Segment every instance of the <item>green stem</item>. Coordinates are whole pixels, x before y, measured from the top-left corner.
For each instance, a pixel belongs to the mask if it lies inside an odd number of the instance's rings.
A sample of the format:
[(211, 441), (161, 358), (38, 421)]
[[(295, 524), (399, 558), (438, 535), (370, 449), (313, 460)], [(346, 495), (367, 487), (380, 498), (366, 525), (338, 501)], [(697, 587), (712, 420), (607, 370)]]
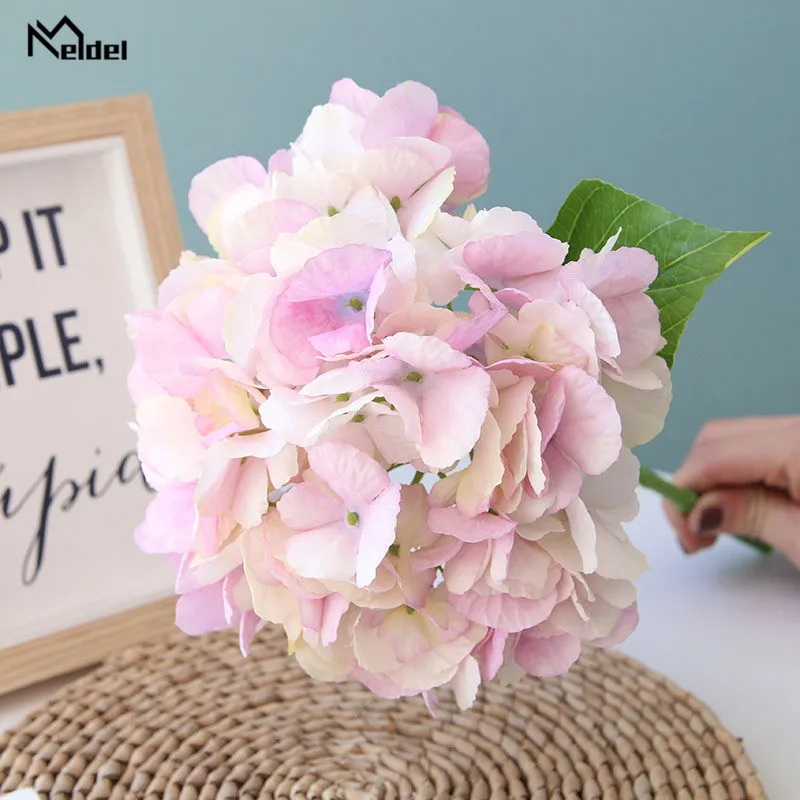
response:
[[(692, 511), (699, 499), (699, 495), (692, 490), (680, 488), (662, 478), (650, 468), (640, 465), (640, 484), (644, 487), (657, 492), (670, 501), (682, 514), (687, 515)], [(772, 547), (762, 541), (745, 536), (735, 536), (738, 540), (765, 555), (772, 552)]]
[(687, 514), (692, 511), (699, 498), (697, 493), (688, 489), (682, 489), (663, 479), (651, 469), (641, 464), (640, 469), (640, 484), (646, 488), (653, 490), (672, 502), (682, 514)]
[(415, 485), (420, 483), (424, 477), (424, 473), (419, 471), (416, 471), (415, 475), (411, 482), (411, 485)]

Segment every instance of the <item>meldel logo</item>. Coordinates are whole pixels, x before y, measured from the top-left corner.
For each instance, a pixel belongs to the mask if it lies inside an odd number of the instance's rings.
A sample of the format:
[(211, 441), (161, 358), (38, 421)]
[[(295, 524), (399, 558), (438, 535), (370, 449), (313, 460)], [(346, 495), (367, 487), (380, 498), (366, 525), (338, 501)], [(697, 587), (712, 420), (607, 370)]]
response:
[[(51, 30), (38, 20), (34, 24), (28, 24), (27, 45), (27, 57), (33, 57), (36, 50), (48, 52), (57, 59), (69, 61), (106, 61), (127, 60), (127, 40), (113, 43), (105, 43), (99, 40), (87, 42), (84, 33), (66, 14)], [(59, 42), (55, 41), (58, 36)]]

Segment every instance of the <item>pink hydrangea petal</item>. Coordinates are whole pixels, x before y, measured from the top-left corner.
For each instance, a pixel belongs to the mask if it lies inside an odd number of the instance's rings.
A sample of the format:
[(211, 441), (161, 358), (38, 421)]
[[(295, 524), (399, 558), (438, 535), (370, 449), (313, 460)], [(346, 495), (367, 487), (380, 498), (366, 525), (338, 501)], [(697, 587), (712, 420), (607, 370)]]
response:
[(159, 478), (179, 482), (195, 482), (201, 473), (205, 453), (197, 427), (195, 414), (184, 400), (166, 395), (159, 395), (142, 402), (136, 409), (138, 435), (138, 453), (150, 484), (158, 488)]
[(498, 291), (495, 294), (496, 299), (504, 304), (509, 310), (518, 311), (525, 305), (533, 299), (533, 298), (524, 292), (516, 288), (506, 288)]
[(621, 421), (614, 401), (599, 384), (582, 370), (572, 366), (566, 366), (550, 381), (550, 386), (557, 382), (564, 384), (566, 400), (553, 441), (583, 471), (590, 474), (600, 474), (617, 460), (622, 445), (621, 434)]
[(536, 543), (529, 542), (516, 535), (513, 539), (512, 550), (507, 563), (507, 569), (504, 582), (511, 592), (517, 595), (535, 599), (548, 595), (554, 590), (558, 588), (558, 583), (563, 573), (553, 562), (552, 558)]
[(640, 462), (630, 449), (623, 447), (616, 462), (599, 476), (586, 476), (581, 489), (581, 499), (593, 510), (612, 511), (614, 517), (621, 521), (631, 521), (638, 515), (639, 505), (636, 495), (640, 477)]
[(392, 356), (404, 362), (414, 369), (424, 373), (460, 369), (471, 366), (473, 362), (469, 357), (455, 350), (443, 341), (432, 336), (422, 336), (405, 332), (401, 332), (387, 338), (384, 342), (385, 350)]
[[(219, 551), (221, 534), (220, 518), (216, 515), (207, 516), (201, 515), (197, 518), (194, 534), (193, 545), (194, 553), (186, 554), (190, 556), (210, 557)], [(188, 591), (189, 587), (185, 587), (177, 591)], [(185, 568), (188, 572), (188, 563)]]
[(517, 288), (533, 300), (539, 299), (542, 300), (550, 299), (557, 290), (559, 274), (559, 270), (554, 270), (547, 272), (535, 273), (529, 276), (512, 279)]
[(309, 449), (308, 458), (311, 469), (331, 487), (341, 498), (348, 510), (362, 509), (375, 500), (390, 484), (389, 475), (377, 462), (351, 445), (340, 443), (327, 442)]
[(273, 430), (225, 438), (215, 444), (213, 449), (224, 459), (239, 459), (251, 457), (260, 458), (268, 458), (276, 455), (285, 447), (285, 440)]
[[(342, 441), (348, 441), (358, 449), (373, 456), (374, 445), (384, 457), (389, 458), (383, 448), (388, 445), (388, 441), (378, 435), (376, 438), (376, 431), (380, 430), (379, 421), (382, 417), (368, 416), (362, 421), (368, 432), (360, 437), (356, 432), (361, 429), (355, 426), (346, 427), (347, 423), (351, 421), (356, 415), (380, 397), (380, 392), (370, 392), (350, 402), (337, 402), (335, 398), (325, 398), (333, 401), (334, 409), (327, 417), (306, 431), (308, 437), (306, 445), (314, 444), (324, 439), (334, 438), (338, 434)], [(395, 459), (389, 459), (391, 463), (402, 463)], [(364, 447), (359, 442), (371, 442)], [(354, 437), (352, 441), (346, 438), (349, 434)]]
[(541, 432), (541, 442), (542, 450), (546, 448), (558, 429), (566, 406), (566, 397), (567, 389), (563, 379), (549, 381), (547, 385), (547, 390), (537, 409), (538, 424)]
[(144, 522), (139, 525), (134, 534), (137, 546), (145, 553), (185, 553), (191, 549), (196, 512), (194, 500), (194, 484), (173, 483), (162, 488), (148, 506)]
[(176, 624), (178, 628), (188, 635), (195, 636), (226, 629), (230, 626), (226, 619), (223, 598), (222, 581), (187, 593), (178, 598), (176, 605)]
[(193, 360), (216, 356), (200, 340), (196, 334), (171, 315), (162, 316), (150, 311), (142, 311), (128, 317), (128, 331), (133, 343), (136, 359), (150, 378), (172, 395), (182, 397), (193, 397), (203, 388), (204, 378), (182, 372), (182, 365)]
[[(620, 341), (615, 320), (608, 307), (581, 282), (565, 278), (564, 283), (567, 289), (569, 299), (577, 305), (587, 316), (590, 321), (596, 342), (598, 356), (607, 359), (616, 358), (620, 353)], [(656, 337), (660, 336), (660, 328), (656, 322), (658, 330)], [(652, 350), (644, 356), (644, 359), (654, 351)], [(646, 299), (651, 302), (650, 298)]]
[(428, 524), (433, 532), (439, 534), (447, 534), (464, 542), (471, 543), (481, 542), (502, 537), (514, 530), (516, 524), (513, 520), (487, 513), (481, 514), (471, 518), (464, 515), (457, 508), (437, 508), (431, 509), (428, 515)]
[(532, 397), (529, 397), (526, 413), (524, 420), (527, 450), (526, 476), (533, 491), (538, 494), (543, 493), (546, 483), (546, 478), (543, 466), (543, 438), (536, 414), (535, 407)]
[(293, 160), (291, 151), (287, 149), (279, 149), (272, 154), (268, 161), (268, 171), (271, 173), (279, 172), (291, 175), (293, 168)]
[(527, 674), (540, 678), (553, 677), (565, 674), (578, 659), (581, 653), (581, 642), (579, 638), (566, 634), (548, 637), (534, 637), (523, 634), (520, 638), (514, 653), (514, 658)]
[(594, 572), (598, 567), (597, 546), (597, 536), (594, 522), (585, 505), (579, 498), (575, 498), (565, 509), (571, 536), (580, 554), (582, 561), (582, 572), (588, 574)]
[(385, 675), (370, 672), (357, 667), (353, 672), (353, 677), (359, 681), (371, 692), (376, 696), (383, 699), (394, 700), (404, 697), (416, 694), (412, 688), (405, 689)]
[(322, 356), (329, 357), (347, 353), (360, 353), (370, 344), (364, 323), (356, 323), (345, 325), (336, 329), (310, 336), (309, 341), (313, 348)]
[(264, 426), (276, 433), (286, 441), (304, 447), (314, 443), (309, 436), (310, 432), (329, 418), (335, 407), (335, 403), (332, 398), (310, 398), (302, 396), (295, 390), (284, 387), (274, 387), (267, 398), (259, 408), (259, 415)]
[(216, 516), (229, 509), (232, 505), (242, 463), (228, 458), (224, 450), (220, 445), (224, 445), (224, 441), (212, 445), (207, 452), (196, 491), (196, 500), (199, 513), (203, 516)]
[(475, 650), (480, 664), (482, 678), (486, 681), (493, 681), (503, 664), (504, 659), (506, 642), (509, 636), (507, 631), (496, 629), (492, 629), (487, 637), (481, 645)]
[(482, 135), (459, 115), (448, 109), (441, 109), (436, 123), (429, 134), (431, 139), (448, 147), (451, 152), (451, 164), (455, 167), (456, 179), (449, 202), (458, 205), (472, 201), (484, 193), (488, 184), (490, 149)]
[[(292, 303), (283, 292), (273, 306), (268, 325), (268, 333), (259, 342), (268, 361), (270, 356), (279, 355), (291, 371), (283, 374), (290, 375), (299, 383), (314, 377), (319, 367), (319, 355), (309, 340), (316, 335), (337, 329), (341, 324), (336, 301), (331, 299), (316, 300)], [(276, 364), (269, 362), (270, 369), (275, 370)]]
[(234, 289), (219, 286), (210, 288), (205, 291), (192, 302), (187, 311), (187, 320), (195, 335), (210, 353), (217, 358), (223, 358), (227, 356), (222, 333), (228, 307), (235, 295)]
[(605, 648), (615, 646), (623, 642), (631, 635), (638, 625), (639, 617), (636, 603), (628, 608), (624, 609), (621, 614), (618, 621), (610, 633), (603, 637), (597, 638), (592, 640), (592, 646)]
[(419, 447), (420, 456), (425, 463), (434, 469), (445, 469), (467, 455), (477, 442), (488, 410), (488, 399), (491, 383), (488, 375), (480, 366), (429, 375), (423, 379), (423, 391), (421, 403), (422, 437)]
[(438, 699), (434, 690), (427, 690), (422, 692), (422, 695), (426, 708), (433, 719), (438, 718)]
[(556, 592), (541, 599), (519, 598), (504, 594), (483, 595), (473, 591), (451, 597), (454, 607), (468, 618), (479, 624), (502, 629), (514, 633), (534, 626), (546, 620), (556, 605)]
[(641, 373), (648, 374), (661, 384), (660, 388), (645, 390), (629, 384), (626, 376), (624, 381), (606, 378), (603, 383), (606, 390), (614, 400), (622, 420), (622, 433), (624, 444), (628, 447), (635, 447), (649, 442), (663, 430), (672, 395), (670, 370), (661, 356), (652, 356), (643, 366)]
[[(500, 450), (506, 447), (511, 440), (519, 425), (523, 420), (530, 403), (535, 381), (530, 378), (513, 378), (500, 385), (497, 407), (492, 409), (492, 413), (497, 422), (499, 433), (498, 446)], [(500, 378), (495, 370), (495, 379), (496, 385)]]
[(381, 298), (386, 291), (389, 285), (389, 274), (387, 269), (381, 269), (376, 274), (368, 293), (365, 309), (365, 321), (366, 333), (369, 343), (373, 341), (377, 320), (376, 321), (378, 306)]
[(491, 546), (491, 557), (489, 565), (489, 576), (492, 581), (499, 583), (506, 580), (509, 576), (510, 559), (512, 551), (516, 542), (516, 538), (514, 532), (510, 532), (503, 536), (492, 541)]
[(649, 569), (646, 557), (631, 543), (622, 526), (604, 523), (601, 516), (596, 522), (597, 541), (596, 548), (598, 564), (597, 569), (600, 574), (609, 579), (636, 580)]
[(248, 657), (252, 643), (256, 634), (263, 623), (257, 614), (252, 611), (243, 612), (239, 625), (239, 641), (240, 651), (243, 657)]
[(299, 606), (301, 622), (303, 628), (318, 633), (322, 626), (322, 619), (324, 600), (320, 598), (303, 597), (299, 599)]
[(239, 568), (230, 573), (223, 579), (222, 584), (223, 606), (226, 620), (229, 625), (235, 625), (239, 621), (241, 613), (236, 600), (236, 590), (244, 576), (243, 568)]
[(379, 103), (380, 97), (372, 91), (363, 88), (350, 78), (343, 78), (334, 83), (330, 95), (329, 102), (344, 106), (354, 112), (364, 117), (368, 116), (376, 107)]
[(427, 137), (438, 117), (438, 100), (435, 93), (429, 88), (417, 82), (407, 81), (387, 91), (374, 107), (365, 122), (362, 138), (365, 147), (372, 148), (379, 147), (395, 137), (412, 136)]
[(410, 240), (414, 240), (424, 233), (430, 226), (444, 203), (452, 192), (456, 174), (454, 170), (448, 169), (429, 180), (411, 194), (398, 212), (398, 218), (406, 237)]
[(223, 337), (227, 351), (237, 365), (246, 369), (250, 368), (254, 350), (254, 344), (275, 300), (276, 295), (283, 286), (279, 282), (267, 275), (258, 275), (250, 279), (239, 294), (232, 301), (228, 309), (223, 331)]
[(319, 216), (319, 212), (308, 204), (294, 200), (278, 199), (262, 202), (225, 223), (222, 229), (222, 242), (226, 251), (234, 259), (243, 260), (261, 251), (268, 251), (282, 233), (295, 233), (300, 230), (309, 222)]
[(360, 534), (356, 567), (356, 585), (361, 588), (369, 585), (375, 579), (378, 566), (386, 555), (395, 538), (397, 519), (400, 510), (401, 486), (395, 484), (390, 486), (368, 505), (360, 508), (358, 526)]
[(492, 236), (469, 242), (464, 246), (463, 257), (468, 268), (483, 278), (512, 279), (539, 273), (559, 270), (567, 254), (568, 245), (557, 240), (540, 230), (523, 232), (501, 236)]
[(542, 381), (547, 380), (555, 374), (554, 368), (547, 364), (521, 358), (509, 358), (496, 361), (487, 367), (488, 372), (496, 372), (500, 370), (507, 370), (520, 377), (532, 377)]
[(277, 504), (277, 509), (284, 524), (294, 530), (302, 531), (327, 526), (343, 518), (346, 512), (341, 503), (312, 483), (305, 482), (295, 485), (281, 497)]
[(482, 576), (488, 566), (491, 555), (489, 542), (478, 542), (462, 546), (458, 552), (446, 562), (444, 569), (444, 580), (449, 591), (457, 595), (462, 595), (472, 589)]
[(406, 136), (393, 139), (389, 146), (401, 148), (423, 159), (430, 165), (431, 175), (439, 173), (448, 167), (451, 155), (449, 150), (446, 146), (439, 144), (424, 136)]
[(411, 553), (410, 562), (411, 569), (414, 574), (418, 574), (424, 571), (444, 564), (454, 557), (462, 547), (462, 542), (452, 537), (442, 536), (432, 545)]
[(287, 543), (286, 555), (288, 564), (300, 577), (324, 580), (346, 581), (352, 579), (355, 569), (358, 544), (357, 530), (344, 522), (333, 525), (319, 528), (295, 534)]
[(211, 553), (207, 554), (195, 554), (195, 558), (191, 566), (195, 576), (201, 585), (207, 585), (224, 579), (228, 574), (242, 565), (242, 555), (241, 548), (238, 542), (229, 540), (224, 542)]
[(375, 386), (402, 376), (406, 374), (407, 370), (399, 360), (393, 358), (379, 357), (374, 357), (355, 362), (352, 362), (346, 366), (323, 373), (313, 380), (308, 382), (300, 391), (304, 396), (321, 396), (355, 392), (371, 386)]
[(282, 487), (297, 475), (300, 468), (298, 448), (293, 445), (285, 445), (278, 453), (266, 459), (269, 471), (270, 483), (272, 487), (277, 489)]
[(605, 306), (613, 319), (619, 335), (620, 351), (618, 362), (621, 368), (626, 369), (637, 367), (661, 349), (661, 328), (658, 308), (649, 296), (642, 293), (618, 298), (612, 298), (605, 301)]
[(246, 156), (240, 156), (221, 160), (210, 166), (197, 175), (192, 181), (189, 193), (189, 204), (190, 210), (197, 223), (204, 232), (208, 233), (207, 222), (215, 207), (238, 187), (246, 185), (264, 186), (268, 179), (267, 172), (261, 163), (254, 158)]
[(458, 350), (467, 350), (479, 341), (503, 319), (508, 313), (507, 308), (492, 296), (480, 309), (476, 301), (482, 296), (476, 291), (470, 301), (470, 308), (473, 316), (467, 321), (460, 324), (446, 340), (451, 347)]
[(188, 252), (181, 253), (179, 265), (171, 271), (163, 281), (159, 284), (157, 310), (163, 314), (172, 311), (184, 304), (187, 299), (215, 286), (222, 286), (230, 288), (240, 288), (247, 277), (233, 264), (213, 258), (200, 258)]
[(175, 573), (175, 584), (174, 589), (176, 594), (182, 594), (191, 592), (201, 588), (201, 585), (191, 571), (191, 564), (194, 554), (190, 552), (182, 554), (173, 554), (167, 557)]
[(614, 250), (598, 253), (584, 251), (578, 261), (567, 266), (568, 273), (575, 275), (581, 280), (603, 301), (616, 297), (645, 291), (658, 275), (658, 264), (656, 258), (650, 253), (640, 248), (621, 247)]
[(473, 517), (488, 511), (494, 491), (502, 482), (505, 470), (500, 444), (500, 430), (492, 413), (487, 413), (479, 438), (474, 448), (471, 463), (461, 474), (456, 495), (456, 504), (460, 512), (468, 517)]
[[(358, 174), (361, 179), (374, 186), (390, 201), (396, 197), (405, 204), (411, 197), (434, 178), (437, 172), (436, 167), (425, 155), (405, 147), (394, 145), (368, 151), (359, 159)], [(435, 188), (442, 189), (441, 182)]]
[(456, 701), (460, 710), (466, 710), (472, 707), (476, 699), (481, 680), (480, 668), (477, 660), (472, 656), (467, 656), (461, 663), (452, 682)]
[(547, 484), (546, 490), (541, 497), (547, 501), (543, 511), (554, 513), (565, 508), (572, 500), (578, 496), (584, 475), (580, 468), (556, 447), (550, 447), (546, 452), (543, 460), (546, 468)]
[(148, 374), (141, 363), (137, 360), (132, 365), (126, 379), (127, 389), (135, 406), (151, 397), (165, 393), (162, 387), (151, 377)]
[(574, 364), (594, 376), (598, 373), (597, 340), (591, 327), (590, 320), (586, 313), (574, 304), (560, 305), (553, 301), (532, 301), (520, 310), (518, 327), (525, 349), (530, 348), (540, 360), (549, 363), (566, 365)]
[(298, 273), (291, 278), (287, 292), (287, 299), (292, 302), (357, 295), (368, 291), (378, 270), (390, 263), (393, 256), (389, 251), (360, 244), (353, 244), (328, 249), (309, 259)]
[(332, 157), (354, 158), (363, 152), (361, 137), (365, 119), (344, 106), (328, 103), (328, 104), (314, 106), (305, 123), (301, 134), (292, 147), (312, 161), (323, 161)]
[(350, 606), (350, 601), (341, 594), (335, 593), (325, 598), (321, 622), (320, 632), (320, 639), (323, 646), (327, 646), (336, 641), (338, 633), (339, 626), (343, 617)]
[(260, 522), (268, 507), (269, 475), (266, 463), (262, 459), (250, 458), (245, 461), (241, 468), (235, 493), (230, 507), (234, 520), (246, 529), (257, 526)]
[(389, 384), (376, 384), (376, 389), (382, 393), (386, 400), (394, 406), (403, 422), (405, 434), (408, 440), (415, 445), (420, 442), (422, 435), (422, 422), (419, 407), (416, 398), (409, 392), (397, 385)]
[(630, 579), (609, 579), (596, 573), (586, 577), (586, 583), (593, 593), (615, 608), (622, 610), (636, 603), (637, 597), (636, 585)]

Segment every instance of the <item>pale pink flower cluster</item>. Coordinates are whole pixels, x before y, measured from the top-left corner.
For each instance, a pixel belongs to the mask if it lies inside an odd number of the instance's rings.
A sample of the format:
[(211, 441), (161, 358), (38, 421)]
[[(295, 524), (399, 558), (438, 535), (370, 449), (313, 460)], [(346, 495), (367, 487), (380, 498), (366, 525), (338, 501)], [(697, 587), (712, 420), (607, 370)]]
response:
[[(456, 210), (485, 191), (490, 151), (479, 133), (424, 85), (404, 82), (381, 97), (344, 79), (334, 86), (328, 103), (314, 109), (294, 145), (270, 158), (268, 169), (249, 156), (222, 160), (195, 177), (190, 192), (191, 211), (218, 253), (213, 259), (188, 253), (160, 287), (157, 307), (128, 320), (137, 359), (130, 375), (142, 465), (157, 494), (136, 534), (141, 549), (171, 558), (177, 573), (177, 623), (190, 635), (237, 626), (244, 652), (263, 622), (284, 626), (290, 649), (307, 673), (322, 680), (358, 680), (381, 697), (416, 695), (450, 684), (462, 708), (472, 704), (481, 681), (562, 674), (579, 656), (582, 641), (605, 647), (626, 638), (637, 622), (634, 581), (647, 566), (620, 524), (635, 517), (638, 464), (630, 449), (660, 432), (671, 396), (657, 309), (645, 291), (657, 274), (656, 260), (642, 249), (608, 246), (566, 264), (567, 245), (550, 237), (525, 213), (504, 208)], [(468, 311), (452, 310), (457, 297), (469, 297)]]

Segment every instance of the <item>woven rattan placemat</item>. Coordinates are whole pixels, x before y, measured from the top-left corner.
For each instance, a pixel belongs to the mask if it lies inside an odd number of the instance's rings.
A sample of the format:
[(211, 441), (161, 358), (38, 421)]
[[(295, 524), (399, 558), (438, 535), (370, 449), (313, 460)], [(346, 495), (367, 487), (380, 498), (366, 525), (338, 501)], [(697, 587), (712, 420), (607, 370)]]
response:
[(250, 658), (242, 660), (234, 637), (225, 633), (193, 640), (177, 634), (163, 642), (131, 648), (69, 686), (0, 740), (0, 792), (30, 785), (52, 798), (272, 798), (333, 800), (450, 799), (623, 800), (627, 798), (735, 800), (765, 798), (753, 766), (737, 741), (698, 700), (619, 653), (588, 650), (567, 677), (543, 680), (527, 679), (512, 688), (486, 686), (473, 710), (458, 714), (445, 698), (434, 720), (420, 700), (381, 701), (357, 686), (312, 682), (288, 657), (282, 632), (271, 629), (259, 635)]

